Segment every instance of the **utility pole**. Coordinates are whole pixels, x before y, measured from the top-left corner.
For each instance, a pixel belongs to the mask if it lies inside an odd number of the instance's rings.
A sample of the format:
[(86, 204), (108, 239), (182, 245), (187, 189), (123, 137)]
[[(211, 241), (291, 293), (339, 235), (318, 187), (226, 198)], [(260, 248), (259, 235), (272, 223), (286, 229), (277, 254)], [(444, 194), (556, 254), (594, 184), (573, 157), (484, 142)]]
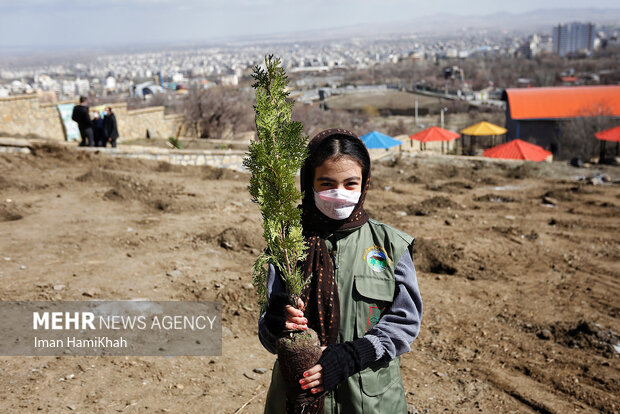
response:
[(441, 125), (442, 130), (444, 127), (444, 112), (448, 110), (448, 108), (446, 107), (442, 108), (441, 109), (440, 111)]
[(418, 125), (418, 99), (416, 95), (415, 102), (415, 124)]
[[(440, 109), (441, 127), (443, 130), (444, 128), (444, 112), (448, 110), (447, 106)], [(444, 152), (444, 144), (442, 140), (441, 144), (442, 148), (441, 147), (442, 155)]]

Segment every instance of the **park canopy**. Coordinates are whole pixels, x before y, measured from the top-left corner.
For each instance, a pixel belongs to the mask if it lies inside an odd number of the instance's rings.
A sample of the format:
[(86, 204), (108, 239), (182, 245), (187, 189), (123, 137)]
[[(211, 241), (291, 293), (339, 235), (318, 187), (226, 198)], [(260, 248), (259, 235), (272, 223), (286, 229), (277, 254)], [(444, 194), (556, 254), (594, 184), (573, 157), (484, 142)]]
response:
[(616, 127), (596, 133), (595, 136), (597, 139), (607, 141), (620, 142), (620, 126), (616, 126)]
[(544, 161), (553, 154), (537, 145), (526, 142), (519, 139), (516, 139), (485, 150), (483, 154), (486, 157), (504, 159), (524, 160), (540, 162), (538, 161)]
[(376, 131), (373, 131), (361, 137), (361, 139), (364, 143), (368, 149), (387, 149), (395, 146), (402, 145), (402, 142), (398, 140), (386, 135)]
[(433, 126), (410, 136), (409, 138), (415, 140), (422, 142), (439, 141), (451, 141), (460, 137), (460, 134), (451, 131), (435, 126)]
[(490, 136), (503, 135), (508, 131), (504, 128), (485, 121), (483, 121), (468, 127), (462, 130), (461, 133), (465, 135), (476, 136)]

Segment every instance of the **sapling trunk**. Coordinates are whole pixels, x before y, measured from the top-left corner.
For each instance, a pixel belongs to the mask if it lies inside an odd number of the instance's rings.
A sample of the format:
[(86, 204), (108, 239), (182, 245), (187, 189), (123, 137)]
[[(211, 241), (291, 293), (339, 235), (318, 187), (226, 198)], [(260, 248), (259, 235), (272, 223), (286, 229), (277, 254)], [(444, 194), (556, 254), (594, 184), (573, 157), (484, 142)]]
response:
[[(267, 249), (258, 256), (253, 268), (253, 284), (259, 296), (262, 314), (268, 302), (266, 287), (266, 264), (272, 264), (281, 276), (291, 305), (297, 308), (302, 289), (310, 280), (305, 278), (300, 266), (306, 256), (307, 247), (302, 233), (301, 212), (297, 207), (302, 195), (296, 186), (295, 177), (307, 157), (307, 137), (303, 135), (303, 126), (298, 122), (291, 121), (291, 110), (293, 103), (286, 100), (289, 94), (287, 90), (288, 79), (278, 59), (270, 55), (265, 58), (265, 69), (255, 66), (253, 75), (256, 92), (255, 119), (258, 139), (250, 144), (248, 154), (243, 163), (251, 173), (249, 190), (253, 200), (258, 203), (263, 220), (263, 235), (267, 243)], [(316, 398), (308, 391), (302, 391), (298, 382), (304, 371), (315, 365), (321, 355), (320, 343), (316, 332), (310, 329), (306, 331), (286, 331), (276, 342), (280, 371), (287, 385), (287, 399), (296, 403), (289, 411), (301, 413)]]

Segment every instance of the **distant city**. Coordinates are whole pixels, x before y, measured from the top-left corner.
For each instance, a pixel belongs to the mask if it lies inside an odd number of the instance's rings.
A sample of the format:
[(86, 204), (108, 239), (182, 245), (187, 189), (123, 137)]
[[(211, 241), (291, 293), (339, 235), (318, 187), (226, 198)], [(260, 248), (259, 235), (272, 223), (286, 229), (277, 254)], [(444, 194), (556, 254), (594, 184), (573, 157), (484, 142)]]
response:
[[(182, 92), (194, 85), (205, 87), (216, 85), (236, 86), (244, 76), (248, 76), (254, 66), (261, 63), (266, 53), (272, 53), (282, 58), (285, 68), (291, 73), (303, 72), (318, 73), (327, 76), (338, 69), (357, 70), (388, 63), (397, 63), (405, 60), (420, 61), (436, 61), (440, 59), (468, 59), (484, 56), (516, 56), (532, 58), (545, 54), (554, 54), (564, 57), (579, 54), (587, 56), (598, 49), (619, 44), (619, 28), (611, 26), (598, 26), (589, 22), (572, 22), (551, 27), (547, 31), (519, 37), (498, 31), (480, 30), (451, 38), (425, 35), (397, 35), (383, 39), (353, 38), (328, 41), (304, 42), (281, 42), (267, 46), (263, 43), (215, 46), (192, 49), (106, 54), (78, 62), (45, 64), (0, 64), (0, 97), (23, 94), (42, 93), (54, 94), (57, 100), (70, 100), (83, 95), (147, 98), (158, 93)], [(304, 89), (303, 83), (297, 83), (300, 89)]]

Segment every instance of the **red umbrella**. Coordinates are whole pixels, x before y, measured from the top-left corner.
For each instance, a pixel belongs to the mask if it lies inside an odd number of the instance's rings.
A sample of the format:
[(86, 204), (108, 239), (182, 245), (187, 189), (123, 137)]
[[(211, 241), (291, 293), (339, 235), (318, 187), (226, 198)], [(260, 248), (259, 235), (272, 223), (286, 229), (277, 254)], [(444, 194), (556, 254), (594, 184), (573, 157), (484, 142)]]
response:
[(510, 159), (537, 161), (544, 161), (549, 156), (553, 154), (539, 146), (523, 141), (519, 139), (515, 139), (506, 143), (487, 149), (483, 153), (484, 156), (493, 158)]
[(422, 142), (437, 141), (450, 141), (459, 138), (460, 134), (435, 126), (433, 126), (415, 134), (410, 136), (409, 138)]
[(620, 142), (620, 126), (618, 126), (613, 128), (599, 132), (598, 131), (594, 136), (600, 140), (619, 142)]

